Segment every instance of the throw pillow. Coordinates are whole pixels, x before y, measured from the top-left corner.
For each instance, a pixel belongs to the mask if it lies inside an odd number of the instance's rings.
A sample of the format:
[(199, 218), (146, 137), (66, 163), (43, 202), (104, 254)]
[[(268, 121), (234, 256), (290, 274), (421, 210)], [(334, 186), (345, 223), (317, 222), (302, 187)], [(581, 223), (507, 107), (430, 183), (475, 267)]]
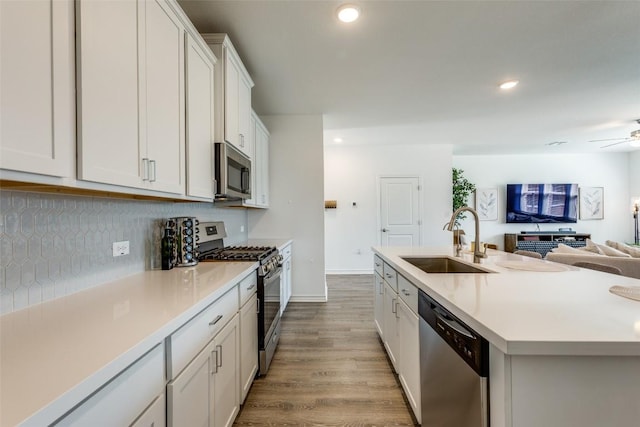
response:
[(625, 253), (629, 254), (631, 257), (636, 258), (640, 258), (640, 248), (633, 247), (625, 244), (623, 243), (607, 240), (606, 245)]
[(596, 244), (598, 248), (599, 248), (603, 255), (614, 257), (631, 258), (631, 255), (614, 248), (610, 247), (606, 245)]
[(579, 248), (579, 250), (590, 252), (597, 254), (603, 254), (602, 252), (594, 242), (590, 239), (586, 239), (586, 246)]
[(585, 251), (580, 249), (571, 247), (561, 243), (556, 248), (552, 249), (553, 254), (554, 253), (559, 253), (579, 255), (586, 256), (602, 256), (601, 254), (597, 254), (592, 252)]

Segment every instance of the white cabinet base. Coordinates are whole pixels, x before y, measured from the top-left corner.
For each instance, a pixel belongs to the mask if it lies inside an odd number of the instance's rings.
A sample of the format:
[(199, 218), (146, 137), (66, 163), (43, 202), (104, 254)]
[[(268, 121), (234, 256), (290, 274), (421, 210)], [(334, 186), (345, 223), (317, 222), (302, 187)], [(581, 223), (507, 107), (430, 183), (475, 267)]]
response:
[(636, 426), (640, 417), (640, 358), (631, 356), (507, 356), (491, 345), (490, 387), (491, 427), (536, 427), (540, 426), (559, 427), (623, 427)]
[(111, 425), (130, 425), (164, 389), (164, 345), (158, 345), (126, 369), (101, 389), (86, 400), (69, 414), (59, 421), (55, 426), (99, 426), (107, 419)]

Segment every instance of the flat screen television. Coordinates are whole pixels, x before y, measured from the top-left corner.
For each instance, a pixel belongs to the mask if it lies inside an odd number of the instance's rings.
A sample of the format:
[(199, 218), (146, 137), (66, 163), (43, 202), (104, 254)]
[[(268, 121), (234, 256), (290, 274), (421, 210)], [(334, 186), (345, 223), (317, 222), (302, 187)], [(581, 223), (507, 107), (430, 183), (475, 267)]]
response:
[(506, 202), (506, 223), (577, 223), (578, 184), (508, 184)]

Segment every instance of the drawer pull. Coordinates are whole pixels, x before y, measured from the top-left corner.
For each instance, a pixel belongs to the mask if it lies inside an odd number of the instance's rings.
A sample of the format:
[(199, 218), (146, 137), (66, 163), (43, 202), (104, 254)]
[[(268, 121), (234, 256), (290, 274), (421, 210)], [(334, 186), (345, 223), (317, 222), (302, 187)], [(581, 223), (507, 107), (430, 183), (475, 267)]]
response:
[[(212, 362), (212, 367), (211, 374), (212, 376), (218, 372), (217, 358), (218, 360), (217, 350), (212, 350), (211, 353), (210, 358), (213, 363)], [(216, 361), (214, 363), (213, 360), (215, 360)], [(214, 355), (215, 352), (215, 356)]]
[(410, 296), (412, 294), (405, 289), (402, 289), (403, 294), (406, 296)]
[(209, 323), (210, 326), (212, 326), (219, 322), (223, 317), (223, 315), (218, 315), (215, 319), (210, 322)]
[(387, 273), (386, 276), (387, 278), (391, 278), (394, 276), (391, 274)]
[(247, 288), (248, 291), (252, 289), (257, 285), (253, 284)]

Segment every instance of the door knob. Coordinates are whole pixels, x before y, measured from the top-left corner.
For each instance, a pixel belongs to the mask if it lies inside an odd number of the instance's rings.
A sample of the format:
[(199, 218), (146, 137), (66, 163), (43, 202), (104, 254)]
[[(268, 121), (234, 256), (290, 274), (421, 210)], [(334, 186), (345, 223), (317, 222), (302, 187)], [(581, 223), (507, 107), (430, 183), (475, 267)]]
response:
[(389, 231), (385, 228), (384, 228), (380, 231), (385, 232)]

